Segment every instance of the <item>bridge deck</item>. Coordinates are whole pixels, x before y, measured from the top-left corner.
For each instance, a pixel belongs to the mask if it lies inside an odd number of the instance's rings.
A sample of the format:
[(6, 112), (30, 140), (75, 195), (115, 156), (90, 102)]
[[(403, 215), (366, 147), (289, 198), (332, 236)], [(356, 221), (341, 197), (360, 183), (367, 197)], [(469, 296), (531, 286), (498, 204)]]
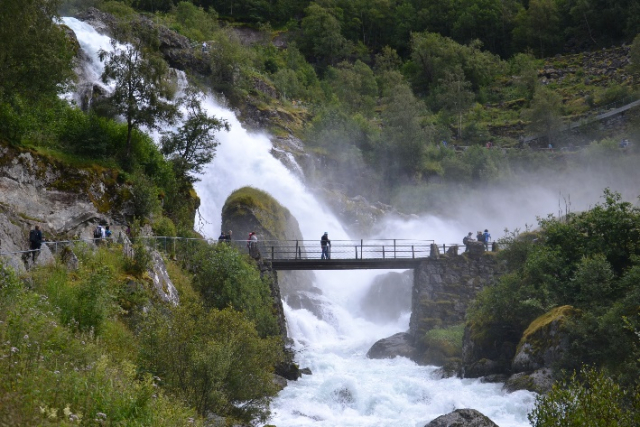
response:
[(433, 241), (394, 239), (386, 240), (350, 240), (332, 241), (327, 253), (330, 259), (324, 259), (319, 241), (258, 241), (258, 247), (262, 260), (270, 262), (274, 270), (335, 270), (358, 269), (412, 269), (429, 256)]
[(278, 271), (289, 270), (343, 270), (366, 269), (413, 269), (428, 258), (418, 258), (412, 259), (408, 258), (390, 259), (389, 258), (383, 259), (334, 259), (324, 260), (320, 259), (276, 260), (270, 261), (273, 269)]

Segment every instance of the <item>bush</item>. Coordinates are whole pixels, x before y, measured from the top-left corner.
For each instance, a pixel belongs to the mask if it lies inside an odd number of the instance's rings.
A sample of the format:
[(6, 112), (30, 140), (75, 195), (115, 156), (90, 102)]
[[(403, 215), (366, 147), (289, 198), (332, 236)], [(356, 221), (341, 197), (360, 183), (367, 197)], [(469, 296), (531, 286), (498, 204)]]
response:
[(160, 213), (161, 209), (159, 198), (159, 192), (157, 187), (143, 174), (136, 174), (131, 190), (134, 217), (142, 218), (146, 218)]
[(256, 419), (265, 420), (268, 413), (268, 401), (276, 392), (272, 379), (273, 366), (281, 360), (279, 339), (274, 337), (264, 339), (259, 337), (253, 325), (241, 314), (230, 309), (208, 311), (199, 305), (175, 307), (170, 313), (155, 311), (150, 313), (140, 335), (142, 339), (141, 361), (146, 368), (160, 376), (167, 387), (190, 404), (196, 407), (201, 415), (210, 412), (240, 419), (246, 422)]
[(583, 368), (577, 376), (575, 372), (570, 379), (556, 384), (548, 395), (536, 397), (536, 407), (528, 416), (530, 422), (533, 427), (580, 427), (584, 426), (597, 427), (630, 427), (640, 425), (640, 393), (629, 390), (624, 390), (610, 378), (603, 373), (591, 368)]
[(176, 228), (173, 222), (169, 218), (162, 216), (158, 217), (151, 226), (156, 236), (175, 237), (176, 235)]
[(229, 307), (242, 312), (255, 326), (261, 337), (273, 335), (279, 335), (280, 331), (272, 307), (269, 284), (260, 277), (260, 273), (248, 260), (245, 255), (241, 255), (238, 250), (228, 245), (202, 246), (194, 256), (192, 270), (194, 274), (194, 288), (199, 291), (207, 308), (223, 309)]

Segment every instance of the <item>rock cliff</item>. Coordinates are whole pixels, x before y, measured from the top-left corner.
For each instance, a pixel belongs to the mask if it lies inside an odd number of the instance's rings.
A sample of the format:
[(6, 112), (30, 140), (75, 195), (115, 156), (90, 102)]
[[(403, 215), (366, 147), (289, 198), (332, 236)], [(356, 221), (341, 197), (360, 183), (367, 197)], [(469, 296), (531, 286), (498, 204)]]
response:
[[(130, 187), (117, 171), (94, 165), (83, 167), (72, 167), (62, 161), (27, 150), (1, 144), (0, 152), (0, 250), (6, 254), (9, 264), (19, 271), (24, 270), (25, 265), (18, 252), (28, 249), (28, 234), (30, 229), (39, 224), (46, 240), (91, 238), (91, 231), (96, 223), (106, 223), (114, 225), (112, 229), (117, 233), (119, 224), (124, 224), (132, 211)], [(43, 256), (48, 250), (46, 243), (43, 247)]]

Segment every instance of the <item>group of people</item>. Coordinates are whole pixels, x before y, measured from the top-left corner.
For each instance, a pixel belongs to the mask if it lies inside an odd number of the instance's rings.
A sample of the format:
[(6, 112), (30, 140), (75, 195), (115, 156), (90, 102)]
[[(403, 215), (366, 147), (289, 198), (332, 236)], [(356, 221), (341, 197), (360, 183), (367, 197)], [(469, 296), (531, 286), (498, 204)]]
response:
[(103, 239), (112, 237), (112, 232), (109, 225), (103, 226), (99, 224), (100, 225), (97, 225), (93, 232), (93, 235), (94, 241), (97, 245)]
[(227, 232), (221, 231), (221, 233), (219, 237), (218, 238), (218, 242), (221, 243), (221, 242), (230, 243), (232, 239), (232, 230), (230, 230)]
[(478, 231), (475, 238), (473, 237), (473, 233), (469, 231), (468, 235), (463, 238), (463, 243), (465, 246), (465, 252), (469, 251), (469, 243), (474, 242), (480, 242), (484, 244), (485, 251), (489, 249), (489, 243), (491, 240), (491, 236), (487, 228), (484, 232)]

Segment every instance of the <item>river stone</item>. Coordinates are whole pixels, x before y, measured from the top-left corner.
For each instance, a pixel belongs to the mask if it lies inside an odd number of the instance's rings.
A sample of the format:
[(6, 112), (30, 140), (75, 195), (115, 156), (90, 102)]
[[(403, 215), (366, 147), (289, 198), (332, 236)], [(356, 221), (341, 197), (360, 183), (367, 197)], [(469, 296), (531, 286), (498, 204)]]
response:
[(496, 424), (487, 417), (475, 409), (457, 409), (457, 410), (439, 417), (426, 424), (425, 427), (498, 427), (498, 425)]
[(371, 359), (391, 359), (399, 356), (408, 358), (414, 360), (416, 355), (416, 350), (412, 343), (411, 336), (407, 333), (398, 333), (390, 337), (379, 340), (373, 345), (367, 353), (367, 357)]
[(551, 369), (547, 368), (543, 368), (535, 371), (529, 374), (527, 373), (517, 373), (508, 378), (503, 386), (503, 390), (510, 392), (513, 392), (519, 390), (527, 390), (541, 394), (545, 394), (549, 392), (553, 386), (554, 380)]

